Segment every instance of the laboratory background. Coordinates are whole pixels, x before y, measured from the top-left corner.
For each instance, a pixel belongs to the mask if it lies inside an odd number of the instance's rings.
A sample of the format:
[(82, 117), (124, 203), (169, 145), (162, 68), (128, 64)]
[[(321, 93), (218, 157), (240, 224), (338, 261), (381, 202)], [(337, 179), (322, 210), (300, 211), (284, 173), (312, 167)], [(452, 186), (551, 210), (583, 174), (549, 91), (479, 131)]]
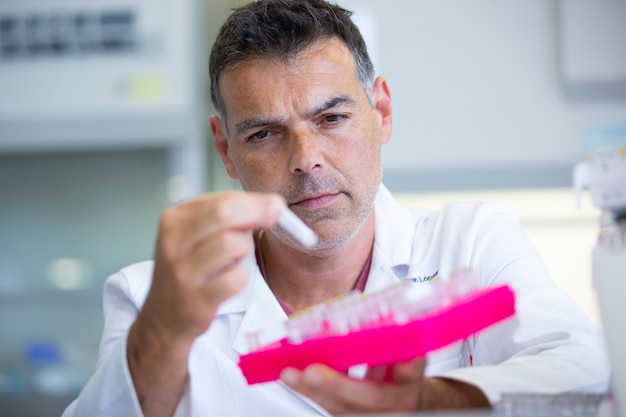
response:
[[(206, 77), (209, 50), (220, 24), (233, 8), (246, 2), (229, 0), (0, 0), (0, 416), (56, 416), (77, 395), (94, 368), (103, 321), (101, 297), (104, 279), (127, 264), (151, 258), (159, 213), (170, 205), (203, 192), (238, 188), (227, 176), (213, 147), (206, 117), (211, 113)], [(516, 212), (525, 231), (541, 251), (554, 277), (598, 325), (602, 326), (591, 276), (590, 257), (597, 234), (599, 212), (584, 194), (578, 207), (572, 185), (572, 167), (584, 157), (585, 138), (626, 122), (626, 2), (571, 0), (386, 0), (341, 0), (337, 3), (355, 11), (354, 17), (366, 39), (377, 73), (388, 78), (394, 106), (393, 140), (383, 148), (385, 183), (404, 205), (437, 208), (446, 200), (488, 200), (502, 203)]]

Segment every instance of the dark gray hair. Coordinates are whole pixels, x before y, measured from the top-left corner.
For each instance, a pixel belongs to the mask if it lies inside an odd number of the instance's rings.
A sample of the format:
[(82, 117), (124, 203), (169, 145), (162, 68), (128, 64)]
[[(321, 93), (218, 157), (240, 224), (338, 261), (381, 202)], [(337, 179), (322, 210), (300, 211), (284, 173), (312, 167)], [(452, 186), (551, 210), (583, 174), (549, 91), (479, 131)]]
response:
[(211, 98), (216, 111), (224, 118), (224, 108), (218, 84), (221, 72), (233, 68), (242, 63), (254, 59), (276, 58), (287, 61), (314, 44), (318, 41), (335, 37), (343, 41), (353, 56), (356, 64), (358, 78), (369, 98), (374, 78), (374, 69), (361, 33), (351, 19), (352, 12), (323, 0), (258, 0), (235, 10), (221, 27), (210, 54), (209, 67)]

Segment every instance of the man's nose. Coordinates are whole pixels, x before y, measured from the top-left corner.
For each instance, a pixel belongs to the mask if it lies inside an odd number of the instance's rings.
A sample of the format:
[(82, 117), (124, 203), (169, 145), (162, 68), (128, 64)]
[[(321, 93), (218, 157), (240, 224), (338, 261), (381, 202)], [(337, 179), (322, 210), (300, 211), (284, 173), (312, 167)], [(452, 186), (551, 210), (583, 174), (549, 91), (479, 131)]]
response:
[(303, 130), (301, 131), (292, 132), (289, 139), (290, 143), (289, 150), (289, 168), (291, 173), (296, 174), (312, 174), (314, 170), (322, 168), (323, 164), (323, 150), (322, 152), (324, 138), (312, 132)]

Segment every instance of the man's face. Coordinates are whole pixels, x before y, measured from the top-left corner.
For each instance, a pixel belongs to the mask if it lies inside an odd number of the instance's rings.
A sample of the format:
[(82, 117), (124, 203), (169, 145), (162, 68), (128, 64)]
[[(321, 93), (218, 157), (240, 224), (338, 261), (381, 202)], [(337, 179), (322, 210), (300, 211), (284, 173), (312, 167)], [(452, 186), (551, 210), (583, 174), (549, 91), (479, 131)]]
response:
[[(386, 82), (381, 77), (375, 81), (370, 103), (357, 77), (353, 57), (341, 41), (332, 39), (319, 42), (288, 62), (274, 59), (252, 60), (221, 74), (220, 85), (225, 110), (227, 127), (214, 116), (211, 121), (217, 148), (231, 177), (239, 180), (246, 191), (277, 192), (284, 196), (290, 208), (316, 232), (320, 239), (318, 248), (340, 247), (349, 242), (372, 212), (373, 201), (382, 176), (381, 145), (389, 140), (391, 132), (391, 105)], [(277, 228), (274, 233), (288, 244), (297, 244)]]

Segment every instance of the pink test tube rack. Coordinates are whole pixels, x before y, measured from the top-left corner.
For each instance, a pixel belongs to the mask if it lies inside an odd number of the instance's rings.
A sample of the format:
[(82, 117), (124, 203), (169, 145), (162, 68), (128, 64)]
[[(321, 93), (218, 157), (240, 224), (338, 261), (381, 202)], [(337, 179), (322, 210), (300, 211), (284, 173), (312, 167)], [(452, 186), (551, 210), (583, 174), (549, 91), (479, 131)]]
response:
[(389, 365), (409, 361), (468, 337), (515, 314), (515, 303), (514, 294), (510, 287), (505, 285), (486, 289), (474, 289), (462, 284), (459, 288), (458, 280), (454, 287), (441, 285), (433, 287), (441, 291), (431, 291), (418, 302), (404, 303), (405, 306), (422, 305), (421, 310), (408, 311), (404, 308), (394, 308), (383, 301), (395, 298), (407, 286), (418, 284), (403, 283), (373, 296), (363, 296), (359, 299), (345, 302), (340, 312), (344, 313), (349, 310), (361, 317), (359, 306), (370, 310), (383, 306), (378, 312), (356, 324), (350, 323), (350, 318), (337, 328), (337, 318), (318, 305), (296, 318), (306, 326), (311, 327), (311, 331), (304, 335), (300, 332), (255, 350), (239, 357), (239, 365), (249, 385), (277, 380), (284, 368), (291, 367), (301, 370), (314, 363), (323, 364), (337, 371), (346, 372), (354, 365), (366, 365), (370, 367)]

